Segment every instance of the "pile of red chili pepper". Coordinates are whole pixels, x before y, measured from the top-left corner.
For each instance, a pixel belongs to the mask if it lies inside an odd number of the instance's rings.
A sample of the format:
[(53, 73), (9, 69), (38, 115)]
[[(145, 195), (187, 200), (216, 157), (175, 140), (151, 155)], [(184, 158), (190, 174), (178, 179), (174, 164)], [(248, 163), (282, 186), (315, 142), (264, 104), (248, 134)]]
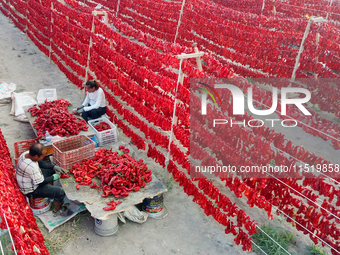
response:
[[(138, 160), (128, 155), (129, 149), (119, 145), (119, 152), (114, 152), (110, 149), (101, 148), (97, 150), (93, 159), (85, 159), (81, 162), (73, 165), (70, 171), (74, 176), (77, 183), (76, 188), (79, 189), (81, 185), (88, 185), (92, 188), (98, 189), (98, 191), (103, 190), (102, 197), (106, 197), (112, 194), (116, 199), (128, 196), (130, 191), (137, 191), (146, 186), (144, 185), (152, 180), (152, 173), (142, 159)], [(109, 210), (114, 210), (118, 202), (113, 202), (109, 204), (111, 209)], [(100, 186), (91, 178), (96, 177), (102, 180)], [(108, 207), (105, 207), (104, 210), (108, 210)]]
[(111, 129), (110, 125), (107, 123), (103, 121), (103, 122), (100, 123), (94, 126), (95, 129), (100, 132), (101, 131), (107, 130)]
[(61, 99), (53, 101), (44, 103), (39, 105), (35, 105), (28, 109), (32, 116), (33, 117), (37, 116), (36, 120), (34, 121), (33, 125), (37, 130), (37, 138), (35, 139), (40, 139), (44, 136), (46, 131), (49, 131), (50, 134), (53, 135), (65, 136), (76, 135), (82, 130), (87, 131), (88, 128), (84, 120), (80, 120), (72, 114), (68, 112), (68, 107), (70, 104), (67, 100)]

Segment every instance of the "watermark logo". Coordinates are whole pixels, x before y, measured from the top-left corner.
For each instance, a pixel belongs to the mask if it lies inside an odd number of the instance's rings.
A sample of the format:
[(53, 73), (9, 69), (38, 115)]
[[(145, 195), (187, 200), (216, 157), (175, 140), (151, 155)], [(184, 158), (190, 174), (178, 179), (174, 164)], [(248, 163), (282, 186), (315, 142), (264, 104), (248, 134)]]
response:
[(199, 87), (197, 88), (205, 92), (205, 96), (206, 98), (208, 93), (210, 97), (211, 97), (215, 104), (216, 107), (217, 105), (217, 103), (214, 97), (207, 89), (208, 87), (212, 92), (213, 90), (213, 92), (217, 97), (219, 100), (221, 106), (222, 104), (222, 102), (220, 97), (218, 93), (214, 88), (207, 84), (202, 82), (198, 82), (196, 83), (205, 86), (202, 88), (203, 87)]
[[(281, 115), (286, 115), (286, 105), (292, 104), (296, 106), (303, 114), (308, 115), (312, 115), (302, 104), (308, 102), (311, 97), (311, 93), (307, 89), (301, 88), (292, 88), (288, 87), (281, 89)], [(244, 107), (245, 97), (241, 89), (234, 85), (228, 84), (215, 84), (214, 88), (205, 84), (206, 86), (210, 87), (213, 92), (217, 95), (222, 105), (221, 100), (215, 88), (229, 89), (232, 95), (233, 101), (233, 115), (244, 115), (245, 113)], [(274, 113), (277, 107), (278, 103), (278, 97), (277, 88), (272, 88), (272, 106), (268, 109), (260, 110), (256, 109), (253, 105), (253, 96), (252, 87), (249, 87), (247, 93), (247, 101), (250, 112), (256, 115), (265, 116)], [(211, 93), (205, 88), (200, 88), (203, 92), (201, 100), (202, 100), (202, 108), (201, 106), (202, 115), (207, 115), (207, 93), (211, 96), (216, 106), (216, 101)], [(303, 98), (287, 98), (288, 93), (302, 93), (306, 96)]]

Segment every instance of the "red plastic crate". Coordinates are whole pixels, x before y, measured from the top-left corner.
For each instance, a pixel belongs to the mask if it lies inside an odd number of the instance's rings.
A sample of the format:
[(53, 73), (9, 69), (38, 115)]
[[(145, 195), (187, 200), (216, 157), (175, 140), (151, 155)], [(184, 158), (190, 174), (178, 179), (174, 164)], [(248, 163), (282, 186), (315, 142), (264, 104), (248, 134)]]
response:
[(14, 151), (15, 155), (14, 156), (15, 164), (17, 164), (19, 158), (22, 153), (29, 150), (30, 146), (36, 143), (36, 140), (34, 139), (29, 139), (31, 140), (27, 140), (14, 143)]
[(69, 138), (52, 143), (53, 160), (56, 164), (65, 169), (71, 169), (72, 165), (80, 162), (86, 158), (90, 158), (94, 157), (95, 151), (95, 143), (85, 135), (80, 135)]

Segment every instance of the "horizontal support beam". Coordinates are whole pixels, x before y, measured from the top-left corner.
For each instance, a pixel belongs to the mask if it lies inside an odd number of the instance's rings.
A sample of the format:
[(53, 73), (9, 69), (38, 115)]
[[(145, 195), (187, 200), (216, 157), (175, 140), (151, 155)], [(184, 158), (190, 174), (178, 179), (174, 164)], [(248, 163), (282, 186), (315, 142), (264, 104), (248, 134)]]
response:
[(105, 11), (93, 11), (92, 14), (95, 15), (106, 15), (107, 12)]
[(322, 17), (311, 17), (310, 19), (314, 22), (320, 22), (324, 21), (324, 18)]
[(187, 54), (182, 53), (181, 55), (177, 55), (175, 56), (179, 59), (184, 59), (193, 58), (202, 57), (204, 54), (204, 52), (199, 52), (195, 53)]

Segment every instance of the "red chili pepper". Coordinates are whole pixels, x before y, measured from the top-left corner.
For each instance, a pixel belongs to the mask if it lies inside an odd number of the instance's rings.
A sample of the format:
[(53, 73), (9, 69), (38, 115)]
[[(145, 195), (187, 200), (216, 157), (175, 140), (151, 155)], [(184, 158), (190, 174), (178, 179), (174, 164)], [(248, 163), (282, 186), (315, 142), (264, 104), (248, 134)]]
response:
[(109, 191), (105, 191), (105, 194), (100, 195), (103, 197), (107, 197), (109, 195)]

